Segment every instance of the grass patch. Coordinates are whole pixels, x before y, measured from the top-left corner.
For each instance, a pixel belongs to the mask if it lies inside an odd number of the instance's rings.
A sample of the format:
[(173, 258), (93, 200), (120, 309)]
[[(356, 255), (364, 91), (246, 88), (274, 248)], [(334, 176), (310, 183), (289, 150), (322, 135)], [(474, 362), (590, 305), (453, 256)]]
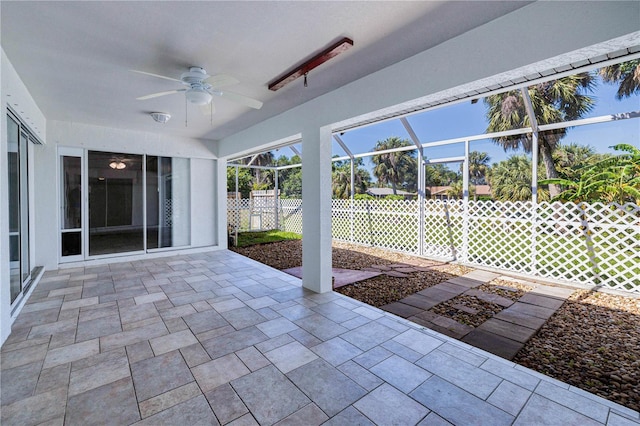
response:
[(262, 232), (244, 232), (238, 234), (238, 247), (245, 247), (258, 244), (278, 242), (281, 241), (302, 239), (302, 235), (296, 233), (274, 230), (270, 231)]

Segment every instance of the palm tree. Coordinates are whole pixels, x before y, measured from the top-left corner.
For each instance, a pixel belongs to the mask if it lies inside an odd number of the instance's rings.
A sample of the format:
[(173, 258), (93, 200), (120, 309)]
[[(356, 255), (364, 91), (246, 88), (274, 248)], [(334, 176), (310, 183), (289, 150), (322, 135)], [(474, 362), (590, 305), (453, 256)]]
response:
[[(464, 195), (463, 192), (463, 181), (456, 181), (450, 185), (450, 187), (447, 191), (447, 195), (449, 199), (462, 199)], [(474, 185), (469, 185), (469, 195), (475, 197), (476, 193)]]
[(620, 84), (616, 94), (616, 98), (620, 100), (625, 97), (629, 97), (634, 94), (640, 93), (640, 59), (629, 61), (604, 67), (598, 70), (599, 75), (601, 76), (604, 82), (615, 84)]
[[(332, 190), (334, 198), (340, 198), (345, 199), (350, 197), (351, 189), (351, 168), (350, 161), (337, 161), (333, 163), (332, 180)], [(368, 171), (363, 168), (363, 161), (360, 157), (354, 160), (354, 192), (358, 194), (365, 193), (370, 183), (371, 178)]]
[(457, 180), (458, 177), (455, 171), (452, 170), (443, 164), (438, 164), (430, 165), (432, 164), (425, 166), (425, 172), (426, 186), (445, 186)]
[(566, 179), (576, 181), (579, 179), (584, 167), (594, 164), (606, 157), (606, 155), (598, 154), (593, 147), (586, 145), (580, 145), (576, 143), (571, 143), (567, 145), (559, 144), (553, 155), (554, 161), (558, 174), (561, 179)]
[[(255, 169), (255, 174), (254, 189), (266, 189), (273, 185), (273, 172), (268, 170)], [(270, 151), (269, 152), (261, 153), (256, 155), (255, 158), (251, 164), (257, 166), (268, 166), (273, 165), (275, 158), (274, 154)], [(251, 161), (252, 157), (246, 160), (247, 163)]]
[[(371, 157), (371, 161), (375, 166), (373, 172), (380, 183), (387, 184), (391, 184), (394, 194), (397, 194), (397, 187), (404, 183), (409, 169), (417, 167), (416, 161), (414, 157), (415, 151), (400, 151), (375, 155)], [(374, 151), (378, 151), (402, 147), (412, 145), (409, 141), (401, 139), (397, 137), (390, 137), (383, 141), (378, 141), (374, 147)]]
[(487, 171), (489, 167), (490, 157), (487, 152), (471, 151), (469, 154), (469, 174), (470, 182), (476, 185), (484, 184), (487, 181), (485, 180)]
[[(530, 201), (532, 198), (532, 169), (530, 159), (525, 155), (512, 155), (508, 159), (495, 164), (490, 170), (488, 176), (492, 194), (494, 198), (500, 201)], [(548, 192), (542, 189), (538, 189), (538, 199), (542, 201), (548, 200), (549, 196)]]
[[(535, 116), (539, 125), (579, 119), (593, 108), (595, 100), (586, 94), (592, 91), (595, 85), (594, 76), (588, 73), (581, 73), (554, 80), (537, 84), (528, 88), (528, 92), (532, 102)], [(520, 90), (512, 90), (506, 92), (486, 97), (484, 101), (488, 108), (487, 113), (488, 124), (487, 132), (497, 132), (526, 127), (531, 125)], [(553, 179), (558, 177), (552, 155), (560, 140), (566, 135), (567, 129), (561, 129), (551, 132), (543, 132), (539, 133), (538, 149), (548, 178)], [(522, 148), (527, 153), (531, 152), (532, 146), (532, 134), (528, 134), (496, 138), (493, 141), (502, 146), (506, 151), (510, 149), (515, 150)], [(549, 190), (553, 197), (560, 192), (560, 188), (555, 185), (550, 185)]]

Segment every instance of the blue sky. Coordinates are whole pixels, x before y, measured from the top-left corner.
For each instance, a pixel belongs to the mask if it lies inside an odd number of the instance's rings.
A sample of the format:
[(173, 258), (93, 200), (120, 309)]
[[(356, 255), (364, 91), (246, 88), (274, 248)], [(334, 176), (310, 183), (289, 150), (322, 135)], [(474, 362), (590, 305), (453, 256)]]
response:
[[(408, 117), (409, 122), (422, 143), (481, 134), (485, 132), (487, 125), (485, 117), (486, 109), (484, 102), (480, 101), (475, 104), (465, 102), (436, 109)], [(620, 143), (626, 143), (640, 146), (640, 118), (615, 122), (576, 127), (569, 130), (562, 143), (567, 144), (574, 142), (583, 145), (590, 145), (598, 152), (614, 152), (607, 147)], [(399, 120), (391, 120), (346, 132), (340, 137), (355, 154), (370, 151), (378, 140), (383, 140), (393, 135), (405, 139), (411, 139)], [(597, 99), (594, 109), (584, 118), (640, 110), (640, 96), (619, 100), (615, 99), (616, 86), (600, 83), (592, 95)], [(488, 139), (471, 143), (470, 149), (489, 153), (492, 163), (501, 161), (520, 151), (506, 151)], [(464, 155), (464, 145), (461, 143), (450, 146), (434, 147), (426, 151), (427, 158), (439, 158)], [(333, 154), (345, 155), (343, 150), (334, 141)], [(365, 166), (370, 169), (370, 162), (365, 159)]]
[[(407, 119), (422, 143), (481, 134), (485, 132), (487, 125), (485, 117), (486, 107), (481, 100), (474, 104), (468, 101), (408, 116)], [(625, 143), (640, 146), (640, 118), (583, 126), (570, 129), (561, 142), (565, 144), (574, 143), (591, 146), (598, 152), (615, 152), (608, 147), (616, 144)], [(345, 132), (341, 137), (353, 153), (361, 153), (372, 151), (376, 142), (394, 136), (411, 140), (399, 119), (374, 124)], [(640, 96), (636, 95), (622, 100), (617, 100), (615, 96), (617, 85), (606, 84), (599, 81), (592, 95), (596, 100), (595, 108), (583, 118), (607, 115), (640, 110)], [(488, 153), (492, 163), (499, 162), (514, 154), (523, 153), (522, 151), (505, 151), (490, 140), (472, 141), (469, 149)], [(453, 145), (430, 148), (424, 151), (428, 159), (440, 158), (464, 155), (464, 143), (458, 143)], [(344, 156), (346, 155), (337, 142), (333, 141), (333, 155)], [(274, 155), (291, 157), (293, 153), (289, 148), (278, 150)], [(372, 170), (371, 160), (364, 158), (365, 169)], [(458, 170), (459, 164), (450, 164), (451, 169)], [(302, 149), (298, 143), (297, 148)]]

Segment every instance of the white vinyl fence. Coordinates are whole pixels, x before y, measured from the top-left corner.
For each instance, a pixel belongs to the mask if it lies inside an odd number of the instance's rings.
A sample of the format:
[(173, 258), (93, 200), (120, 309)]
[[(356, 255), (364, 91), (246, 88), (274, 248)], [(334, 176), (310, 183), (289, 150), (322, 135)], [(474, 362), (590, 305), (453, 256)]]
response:
[[(423, 205), (418, 201), (380, 200), (333, 200), (332, 213), (332, 237), (337, 240), (378, 247), (420, 256), (458, 262), (471, 266), (478, 266), (585, 285), (598, 285), (630, 292), (640, 292), (640, 207), (634, 204), (540, 203), (536, 205), (526, 202), (469, 201), (467, 205), (461, 200), (426, 200)], [(228, 199), (228, 221), (241, 231), (276, 228), (302, 234), (302, 204), (300, 199), (284, 199), (267, 206), (252, 206), (249, 200)]]

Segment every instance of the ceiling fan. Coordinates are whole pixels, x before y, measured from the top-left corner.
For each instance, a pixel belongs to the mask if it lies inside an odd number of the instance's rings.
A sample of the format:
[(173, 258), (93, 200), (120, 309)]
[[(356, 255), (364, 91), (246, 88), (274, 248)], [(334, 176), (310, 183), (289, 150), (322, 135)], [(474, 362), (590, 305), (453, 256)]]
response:
[(212, 100), (213, 96), (219, 96), (255, 109), (260, 109), (264, 103), (259, 101), (237, 93), (227, 91), (220, 89), (239, 83), (237, 79), (231, 76), (222, 74), (211, 76), (207, 74), (206, 70), (200, 67), (190, 67), (189, 71), (182, 73), (179, 79), (136, 70), (130, 70), (133, 72), (177, 82), (183, 84), (186, 88), (171, 90), (147, 95), (136, 98), (138, 100), (145, 100), (172, 94), (182, 92), (184, 92), (187, 101), (193, 104), (201, 106), (211, 105), (211, 112), (213, 108)]

